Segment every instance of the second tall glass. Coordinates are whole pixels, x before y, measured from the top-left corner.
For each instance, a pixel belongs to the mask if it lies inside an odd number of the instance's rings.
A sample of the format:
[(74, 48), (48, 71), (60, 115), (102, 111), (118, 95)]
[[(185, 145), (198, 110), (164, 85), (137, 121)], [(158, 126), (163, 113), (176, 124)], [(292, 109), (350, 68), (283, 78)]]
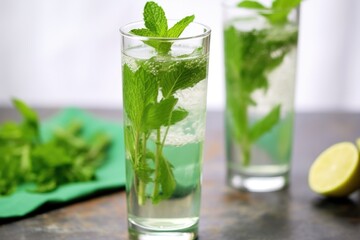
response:
[(239, 1), (225, 1), (223, 6), (224, 26), (224, 40), (226, 87), (226, 142), (227, 164), (227, 180), (229, 185), (235, 188), (258, 192), (279, 190), (287, 185), (292, 149), (292, 144), (294, 109), (294, 96), (298, 30), (297, 11), (275, 11), (268, 9), (253, 9), (238, 7)]

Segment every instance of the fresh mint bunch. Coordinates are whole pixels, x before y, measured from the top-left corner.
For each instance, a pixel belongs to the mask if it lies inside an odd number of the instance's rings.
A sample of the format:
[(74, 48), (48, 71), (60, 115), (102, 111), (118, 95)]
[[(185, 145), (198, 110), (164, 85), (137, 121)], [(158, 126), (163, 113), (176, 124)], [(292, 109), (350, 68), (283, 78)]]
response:
[[(278, 25), (282, 25), (286, 23), (287, 23), (289, 14), (294, 8), (298, 7), (301, 2), (301, 0), (275, 0), (269, 8), (265, 6), (257, 1), (249, 0), (245, 0), (241, 2), (237, 5), (237, 6), (245, 8), (263, 10), (263, 13), (260, 14), (265, 17), (271, 24)], [(269, 11), (269, 13), (266, 12)]]
[(40, 136), (40, 122), (38, 118), (37, 113), (22, 101), (18, 99), (14, 99), (13, 104), (24, 120), (20, 123), (10, 121), (0, 125), (0, 195), (8, 195), (14, 192), (18, 186), (24, 183), (30, 183), (36, 186), (29, 191), (42, 192), (48, 192), (54, 190), (58, 187), (63, 184), (74, 182), (89, 181), (95, 178), (95, 171), (101, 164), (106, 154), (106, 150), (110, 144), (110, 140), (107, 134), (100, 132), (89, 141), (85, 140), (81, 135), (83, 124), (75, 120), (65, 127), (59, 127), (53, 132), (53, 136), (49, 141), (44, 141)]
[[(194, 21), (195, 15), (188, 16), (182, 19), (174, 25), (169, 29), (168, 26), (168, 21), (165, 15), (164, 11), (159, 5), (154, 2), (150, 1), (145, 4), (143, 15), (146, 28), (136, 29), (131, 30), (131, 34), (132, 33), (139, 36), (147, 37), (166, 38), (178, 38), (189, 24)], [(146, 40), (145, 43), (154, 48), (158, 53), (163, 54), (167, 54), (171, 48), (172, 42), (162, 41)]]

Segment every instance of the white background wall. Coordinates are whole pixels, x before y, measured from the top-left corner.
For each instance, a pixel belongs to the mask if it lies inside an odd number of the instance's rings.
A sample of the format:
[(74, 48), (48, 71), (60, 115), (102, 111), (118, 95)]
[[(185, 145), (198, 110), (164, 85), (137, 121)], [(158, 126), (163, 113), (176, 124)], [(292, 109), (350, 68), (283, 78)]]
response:
[[(66, 106), (70, 105), (107, 108), (121, 108), (122, 100), (121, 91), (120, 35), (118, 30), (120, 26), (130, 22), (142, 19), (142, 10), (146, 0), (0, 0), (0, 105), (8, 105), (10, 97), (19, 97), (36, 106)], [(301, 11), (298, 76), (296, 95), (296, 108), (301, 111), (349, 110), (360, 112), (360, 0), (304, 0)], [(204, 23), (212, 28), (208, 103), (209, 109), (222, 109), (224, 105), (224, 89), (222, 45), (222, 16), (220, 0), (156, 0), (164, 8), (169, 18), (180, 18), (192, 14), (196, 14), (196, 21)]]

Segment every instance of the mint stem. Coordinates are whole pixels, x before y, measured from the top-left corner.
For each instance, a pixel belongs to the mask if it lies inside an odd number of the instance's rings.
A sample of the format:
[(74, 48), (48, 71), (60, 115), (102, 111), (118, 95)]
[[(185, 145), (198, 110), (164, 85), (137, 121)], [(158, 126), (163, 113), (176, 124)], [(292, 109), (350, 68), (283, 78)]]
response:
[[(135, 134), (135, 139), (134, 160), (133, 165), (134, 163), (134, 167), (136, 170), (136, 168), (139, 164), (138, 158), (139, 146), (139, 133), (137, 130)], [(136, 171), (134, 174), (135, 178), (135, 182), (136, 192), (138, 192), (138, 199), (139, 205), (141, 201), (140, 199), (139, 188), (140, 180), (137, 176)]]
[[(136, 171), (134, 175), (135, 177), (135, 182), (136, 190), (138, 194), (138, 203), (139, 205), (143, 205), (145, 201), (145, 186), (141, 179), (137, 176)], [(143, 159), (140, 158), (140, 133), (137, 131), (135, 135), (135, 156), (134, 165), (135, 167), (139, 167), (141, 163), (139, 162)], [(146, 142), (146, 139), (143, 140)]]
[(138, 191), (138, 204), (142, 206), (143, 204), (144, 206), (145, 200), (145, 193), (146, 185), (143, 181), (139, 180)]
[[(139, 205), (143, 205), (145, 202), (146, 186), (147, 184), (141, 180), (139, 182), (139, 190), (138, 197)], [(147, 143), (146, 145), (147, 141), (146, 133), (143, 134), (142, 143), (142, 153), (141, 160), (143, 164), (145, 163), (146, 159)]]
[(242, 126), (244, 127), (243, 132), (240, 143), (241, 145), (242, 154), (242, 158), (243, 166), (247, 166), (250, 164), (251, 154), (251, 143), (249, 137), (249, 127), (248, 112), (248, 108), (247, 104), (244, 104), (240, 103), (240, 107), (242, 110), (242, 116), (241, 120), (243, 121)]
[(161, 136), (160, 129), (157, 129), (156, 147), (155, 162), (155, 176), (154, 181), (153, 198), (153, 202), (159, 192), (159, 173), (160, 175), (159, 169), (160, 159), (162, 148), (161, 140)]

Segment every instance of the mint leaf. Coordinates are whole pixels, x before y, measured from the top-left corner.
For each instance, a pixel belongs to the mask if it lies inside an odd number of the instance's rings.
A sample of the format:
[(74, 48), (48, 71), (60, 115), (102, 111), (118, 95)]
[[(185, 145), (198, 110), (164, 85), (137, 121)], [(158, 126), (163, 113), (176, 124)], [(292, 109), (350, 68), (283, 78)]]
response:
[(149, 72), (145, 70), (142, 65), (134, 73), (127, 64), (125, 64), (123, 68), (123, 84), (125, 89), (128, 89), (124, 93), (124, 104), (127, 116), (132, 123), (136, 131), (140, 131), (142, 125), (143, 115), (146, 107), (151, 103), (155, 102), (157, 98), (158, 91), (157, 80), (155, 76)]
[(175, 110), (172, 112), (171, 118), (169, 122), (169, 123), (166, 124), (166, 126), (174, 125), (179, 122), (186, 118), (187, 117), (189, 113), (184, 109), (180, 108)]
[[(163, 9), (159, 5), (154, 2), (147, 2), (145, 5), (143, 15), (146, 28), (139, 29), (135, 29), (131, 30), (133, 34), (146, 37), (171, 38), (175, 38), (179, 37), (186, 27), (194, 20), (195, 16), (188, 16), (184, 18), (178, 22), (172, 27), (168, 30), (168, 22)], [(153, 40), (142, 41), (146, 44), (154, 48), (159, 54), (166, 55), (170, 50), (173, 42), (169, 42), (161, 39)]]
[(272, 5), (272, 8), (275, 10), (287, 10), (289, 11), (296, 7), (300, 4), (302, 0), (275, 0)]
[(21, 137), (23, 141), (30, 142), (35, 142), (40, 140), (39, 131), (39, 122), (38, 117), (36, 112), (32, 109), (24, 102), (18, 99), (13, 99), (13, 104), (18, 111), (22, 116), (23, 118), (23, 122), (20, 127), (21, 127)]
[(278, 122), (280, 118), (281, 106), (277, 105), (264, 117), (253, 125), (249, 133), (249, 137), (252, 142), (254, 142), (258, 139), (264, 134), (272, 129)]
[(145, 109), (145, 88), (144, 79), (142, 75), (143, 71), (139, 70), (134, 73), (126, 63), (123, 68), (123, 88), (128, 89), (124, 93), (124, 104), (127, 116), (132, 123), (134, 128), (137, 130), (139, 130), (141, 126), (141, 121), (144, 109)]
[(16, 108), (22, 115), (26, 121), (35, 124), (33, 125), (37, 125), (38, 123), (38, 117), (35, 111), (29, 107), (26, 103), (18, 99), (13, 99), (13, 103)]
[(236, 85), (242, 84), (239, 80), (241, 76), (239, 69), (242, 65), (242, 56), (243, 46), (242, 41), (238, 41), (241, 37), (240, 33), (236, 29), (235, 27), (231, 26), (225, 30), (224, 35), (224, 48), (226, 58), (225, 59), (225, 66), (226, 64), (225, 72), (227, 80), (227, 86), (229, 87), (227, 93), (232, 93), (231, 89), (240, 89)]
[(167, 21), (164, 10), (157, 4), (156, 3), (151, 1), (146, 3), (144, 9), (144, 14), (143, 12), (144, 17), (145, 25), (149, 30), (158, 36), (165, 36), (168, 28)]
[(289, 14), (294, 8), (298, 7), (301, 2), (301, 0), (274, 0), (272, 4), (271, 8), (267, 8), (259, 2), (251, 0), (246, 0), (241, 2), (236, 6), (252, 9), (266, 10), (270, 10), (272, 12), (268, 13), (261, 13), (261, 15), (265, 17), (271, 24), (276, 25), (282, 25), (287, 23), (288, 19), (287, 19)]
[(207, 64), (206, 59), (199, 58), (194, 60), (186, 60), (176, 63), (176, 65), (172, 66), (166, 71), (161, 74), (160, 79), (160, 85), (162, 93), (165, 98), (175, 93), (176, 91), (192, 87), (196, 84), (202, 80), (206, 78), (206, 68)]
[(245, 1), (240, 2), (237, 6), (240, 7), (252, 9), (268, 9), (265, 6), (258, 2), (254, 1), (247, 0)]
[(0, 143), (3, 141), (20, 141), (24, 139), (23, 127), (19, 126), (20, 125), (14, 122), (5, 122), (7, 123), (3, 123), (0, 127)]
[(144, 123), (145, 128), (149, 130), (155, 129), (159, 129), (162, 126), (168, 125), (170, 121), (172, 112), (178, 100), (178, 99), (172, 96), (168, 98), (162, 100), (158, 103), (151, 104), (147, 111), (145, 115)]
[(272, 5), (272, 10), (273, 12), (269, 14), (263, 14), (270, 22), (271, 24), (278, 25), (282, 25), (288, 22), (288, 17), (289, 13), (301, 3), (301, 0), (275, 0)]
[(189, 16), (188, 16), (182, 19), (178, 22), (172, 27), (167, 31), (167, 37), (176, 38), (178, 38), (187, 26), (194, 20), (195, 16), (193, 15)]
[[(164, 41), (158, 40), (144, 40), (143, 42), (148, 45), (154, 48), (160, 53), (165, 54), (170, 50), (172, 44), (173, 43)], [(131, 34), (132, 33), (139, 36), (148, 37), (159, 37), (158, 35), (152, 32), (148, 29), (135, 29), (131, 30)]]
[(139, 36), (150, 37), (155, 37), (158, 35), (154, 33), (150, 30), (145, 28), (140, 28), (142, 29), (132, 29), (130, 32), (134, 34)]
[(140, 163), (134, 167), (134, 169), (139, 179), (143, 182), (147, 184), (153, 181), (151, 177), (151, 176), (154, 172), (154, 171), (149, 165), (146, 161), (140, 161)]

